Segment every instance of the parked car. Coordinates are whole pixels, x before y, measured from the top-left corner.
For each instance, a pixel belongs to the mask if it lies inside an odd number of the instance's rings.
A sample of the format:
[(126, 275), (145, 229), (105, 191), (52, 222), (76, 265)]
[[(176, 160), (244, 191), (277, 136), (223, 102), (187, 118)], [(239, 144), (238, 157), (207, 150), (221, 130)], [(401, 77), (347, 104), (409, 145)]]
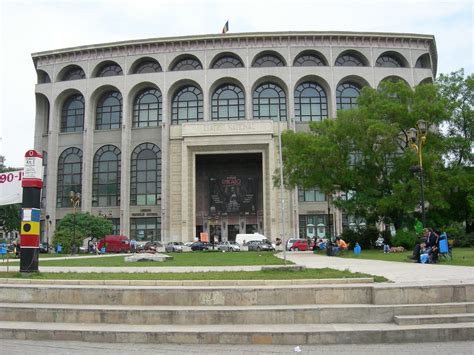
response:
[(213, 246), (206, 242), (202, 242), (198, 241), (191, 244), (190, 248), (194, 251), (201, 250), (208, 250)]
[(261, 241), (252, 241), (248, 243), (247, 242), (248, 250), (251, 251), (273, 251), (276, 249), (271, 244)]
[(106, 252), (130, 252), (130, 240), (126, 236), (120, 235), (108, 235), (98, 241), (98, 249), (100, 252), (104, 246)]
[(293, 245), (298, 239), (299, 238), (290, 238), (289, 240), (288, 238), (286, 245), (287, 243), (287, 250), (291, 250), (291, 248)]
[(160, 242), (154, 241), (149, 241), (139, 246), (137, 246), (137, 251), (140, 253), (146, 253), (146, 252), (150, 253), (154, 253), (158, 250), (157, 249), (163, 246)]
[(221, 242), (218, 246), (218, 250), (223, 251), (232, 251), (230, 252), (236, 251), (240, 251), (240, 246), (238, 243), (234, 242), (224, 241), (226, 242)]
[(39, 251), (41, 253), (48, 253), (52, 250), (52, 246), (45, 242), (41, 243), (40, 242)]
[(303, 239), (299, 239), (295, 241), (294, 241), (290, 249), (292, 251), (305, 251), (311, 249), (312, 249), (312, 245), (308, 245), (308, 244), (307, 240)]
[(168, 252), (183, 252), (184, 248), (184, 244), (181, 242), (169, 242), (165, 247), (165, 251)]

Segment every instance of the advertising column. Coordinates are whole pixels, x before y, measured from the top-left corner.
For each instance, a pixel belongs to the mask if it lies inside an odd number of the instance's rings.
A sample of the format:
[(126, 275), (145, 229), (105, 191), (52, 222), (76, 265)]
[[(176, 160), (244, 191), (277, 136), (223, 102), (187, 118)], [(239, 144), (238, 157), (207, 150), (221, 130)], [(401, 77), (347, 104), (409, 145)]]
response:
[(23, 190), (22, 207), (22, 217), (20, 233), (20, 272), (38, 272), (38, 259), (40, 236), (40, 206), (41, 190), (43, 183), (42, 178), (43, 174), (42, 163), (42, 155), (38, 152), (34, 150), (29, 150), (25, 155), (25, 165), (22, 183)]

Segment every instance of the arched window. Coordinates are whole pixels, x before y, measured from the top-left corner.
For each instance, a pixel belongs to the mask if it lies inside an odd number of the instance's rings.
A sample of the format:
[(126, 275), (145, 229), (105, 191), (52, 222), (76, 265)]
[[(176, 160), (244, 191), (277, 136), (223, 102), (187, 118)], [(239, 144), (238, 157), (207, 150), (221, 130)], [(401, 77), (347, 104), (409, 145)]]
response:
[(93, 190), (92, 203), (93, 207), (114, 206), (120, 206), (120, 184), (121, 162), (121, 153), (119, 149), (112, 145), (107, 145), (100, 148), (96, 153), (94, 157), (93, 174)]
[(71, 207), (69, 196), (70, 191), (77, 193), (81, 193), (82, 179), (82, 150), (74, 147), (67, 149), (61, 153), (58, 162), (57, 199), (57, 207)]
[(111, 129), (115, 129), (120, 128), (122, 117), (122, 96), (119, 92), (113, 91), (104, 93), (98, 103), (96, 111), (96, 124), (95, 128), (98, 130)]
[(180, 60), (173, 66), (172, 71), (198, 70), (203, 68), (202, 67), (201, 63), (197, 60), (193, 58), (185, 58)]
[(233, 56), (227, 55), (216, 60), (212, 66), (213, 69), (237, 68), (241, 68), (243, 67), (243, 63), (237, 58)]
[(391, 68), (398, 67), (403, 67), (403, 66), (400, 60), (397, 58), (393, 56), (388, 55), (385, 55), (381, 56), (377, 59), (376, 64), (377, 67), (393, 67)]
[(336, 102), (338, 110), (343, 110), (350, 109), (358, 107), (357, 102), (357, 98), (360, 94), (361, 87), (357, 84), (351, 82), (347, 82), (339, 85), (336, 90)]
[(252, 67), (281, 67), (285, 66), (284, 62), (278, 57), (274, 55), (268, 54), (267, 55), (263, 55), (257, 58), (254, 63)]
[(157, 205), (161, 195), (161, 151), (159, 147), (151, 143), (143, 143), (136, 147), (132, 153), (131, 160), (131, 168), (130, 205)]
[(61, 122), (61, 132), (78, 132), (83, 131), (84, 121), (84, 97), (80, 94), (76, 94), (67, 99), (64, 104), (62, 109)]
[(82, 68), (81, 68), (77, 66), (72, 66), (66, 70), (62, 76), (61, 80), (64, 81), (77, 80), (86, 78), (86, 76)]
[(324, 60), (317, 55), (312, 53), (303, 53), (296, 58), (294, 62), (294, 66), (298, 67), (299, 66), (324, 66), (326, 65)]
[(37, 82), (38, 84), (51, 83), (51, 80), (47, 72), (41, 70), (37, 70)]
[(229, 84), (224, 84), (215, 91), (212, 97), (212, 120), (236, 120), (245, 119), (245, 105), (244, 94), (241, 88), (237, 86)]
[(187, 86), (182, 88), (177, 92), (173, 98), (172, 105), (172, 124), (179, 124), (185, 122), (198, 121), (203, 119), (203, 97), (202, 93), (200, 89), (194, 86)]
[(364, 66), (364, 64), (361, 58), (360, 58), (354, 54), (346, 54), (338, 57), (335, 63), (335, 66)]
[(301, 122), (320, 121), (323, 119), (328, 117), (328, 109), (326, 93), (322, 87), (315, 83), (310, 82), (306, 82), (299, 85), (295, 90), (295, 120)]
[(422, 68), (429, 69), (431, 68), (431, 64), (430, 57), (428, 53), (424, 53), (426, 54), (421, 55), (416, 62), (415, 67), (416, 68)]
[(118, 64), (112, 63), (108, 63), (110, 64), (106, 64), (102, 67), (100, 69), (97, 73), (97, 77), (104, 77), (122, 75), (123, 73), (122, 69)]
[(136, 64), (132, 70), (133, 75), (134, 74), (138, 74), (151, 73), (162, 72), (162, 69), (159, 63), (155, 61), (150, 59), (146, 59), (141, 61)]
[(162, 96), (160, 90), (148, 88), (140, 92), (136, 97), (134, 101), (133, 112), (133, 127), (145, 127), (158, 126), (159, 122), (161, 122)]
[(277, 85), (272, 83), (265, 83), (256, 88), (253, 94), (253, 115), (254, 119), (271, 119), (275, 121), (286, 121), (287, 117), (286, 100), (285, 92)]

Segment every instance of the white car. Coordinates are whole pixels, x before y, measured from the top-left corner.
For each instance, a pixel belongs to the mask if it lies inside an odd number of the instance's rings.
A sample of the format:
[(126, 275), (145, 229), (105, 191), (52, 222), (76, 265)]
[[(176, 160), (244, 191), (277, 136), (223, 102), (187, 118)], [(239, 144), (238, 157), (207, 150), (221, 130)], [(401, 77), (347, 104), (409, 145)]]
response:
[(169, 242), (165, 247), (165, 251), (168, 252), (183, 252), (184, 248), (184, 244), (181, 242)]
[(226, 241), (225, 242), (221, 242), (218, 246), (218, 250), (223, 251), (232, 251), (230, 252), (236, 251), (240, 251), (240, 246), (238, 243)]

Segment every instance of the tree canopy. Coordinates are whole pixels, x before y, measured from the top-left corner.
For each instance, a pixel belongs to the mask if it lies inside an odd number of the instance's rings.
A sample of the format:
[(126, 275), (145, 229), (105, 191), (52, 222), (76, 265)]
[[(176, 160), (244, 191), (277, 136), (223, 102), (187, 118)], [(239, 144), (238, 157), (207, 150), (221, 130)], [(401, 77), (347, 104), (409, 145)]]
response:
[[(425, 187), (425, 200), (429, 202), (430, 213), (445, 210), (452, 206), (448, 198), (448, 185), (452, 187), (470, 178), (455, 173), (446, 166), (444, 158), (450, 148), (453, 153), (454, 147), (448, 144), (441, 128), (447, 122), (451, 123), (453, 114), (462, 111), (462, 117), (472, 120), (472, 109), (466, 113), (455, 105), (453, 109), (445, 92), (430, 84), (420, 85), (412, 89), (403, 82), (393, 82), (385, 81), (376, 89), (365, 87), (358, 99), (358, 108), (339, 112), (337, 118), (311, 123), (309, 132), (286, 131), (282, 134), (285, 181), (288, 187), (318, 188), (327, 193), (339, 193), (334, 203), (348, 214), (365, 219), (371, 224), (381, 221), (397, 225), (412, 224), (414, 218), (419, 216), (420, 186), (417, 154), (409, 145), (409, 131), (420, 119), (428, 123), (427, 140), (422, 147), (423, 167)], [(456, 141), (458, 154), (463, 156), (461, 161), (467, 161), (466, 147), (468, 143)]]

